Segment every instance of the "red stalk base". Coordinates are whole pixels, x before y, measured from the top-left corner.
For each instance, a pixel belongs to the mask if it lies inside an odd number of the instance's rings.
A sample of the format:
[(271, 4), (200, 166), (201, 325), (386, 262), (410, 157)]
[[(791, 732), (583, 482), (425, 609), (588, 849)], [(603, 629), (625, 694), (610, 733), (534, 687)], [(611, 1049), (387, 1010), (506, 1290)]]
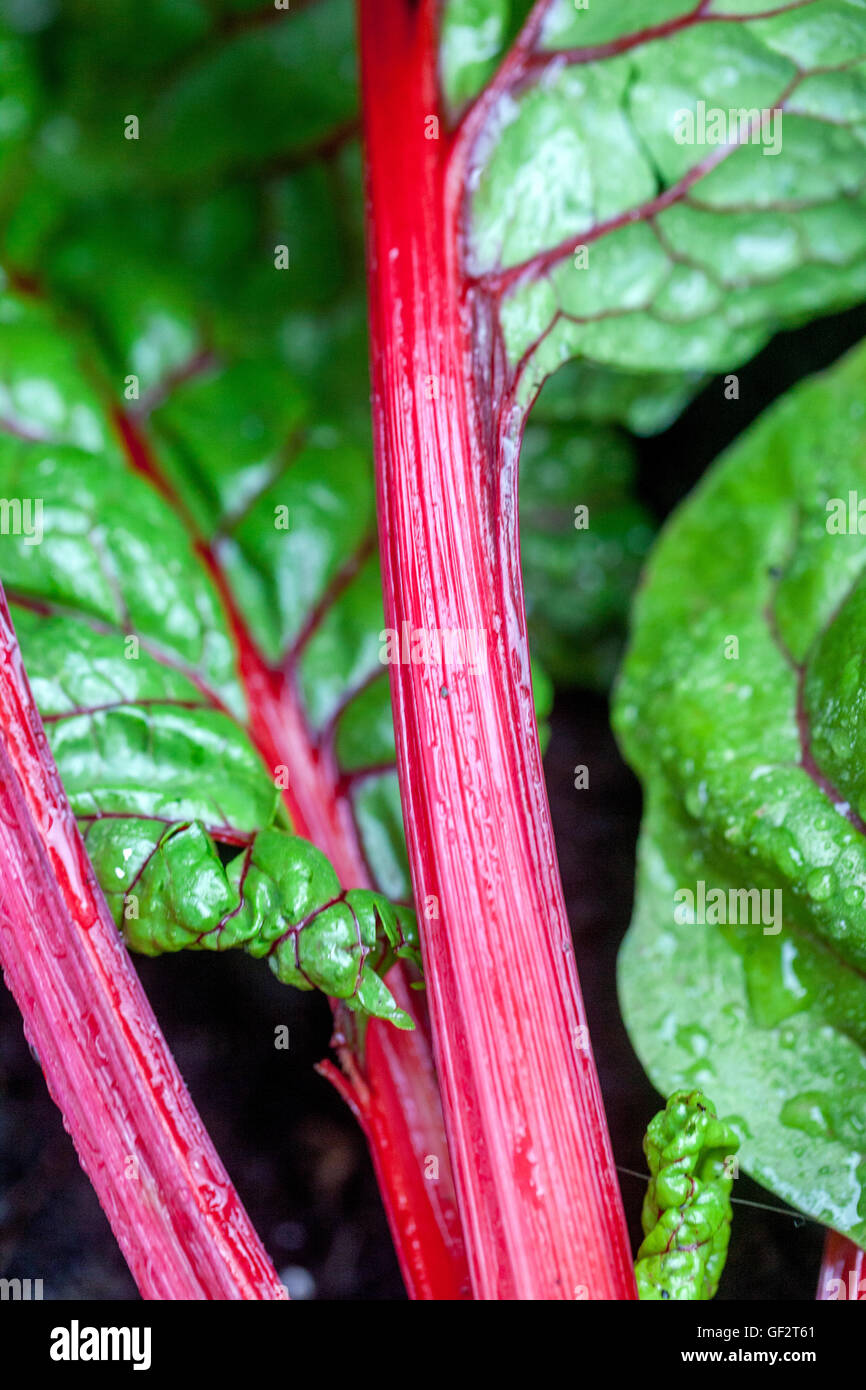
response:
[(436, 77), (436, 4), (431, 0), (360, 0), (360, 15), (368, 190), (374, 416), (387, 625), (397, 630), (449, 629), (486, 636), (487, 660), (476, 670), (450, 662), (392, 665), (392, 690), (405, 823), (423, 934), (428, 993), (449, 1143), (475, 1296), (484, 1299), (634, 1298), (632, 1260), (572, 953), (548, 812), (532, 699), (517, 536), (516, 459), (522, 422), (509, 407), (491, 313), (460, 275), (458, 198), (467, 170), (449, 167), (450, 146), (429, 118), (442, 121)]
[(6, 980), (24, 1016), (26, 1036), (37, 1053), (50, 1090), (144, 1299), (284, 1299), (285, 1293), (195, 1109), (98, 888), (48, 746), (23, 668), (5, 597), (0, 591), (0, 956)]
[(834, 1301), (838, 1299), (866, 1301), (866, 1251), (835, 1231), (828, 1230), (825, 1243), (824, 1254), (816, 1297), (818, 1301)]

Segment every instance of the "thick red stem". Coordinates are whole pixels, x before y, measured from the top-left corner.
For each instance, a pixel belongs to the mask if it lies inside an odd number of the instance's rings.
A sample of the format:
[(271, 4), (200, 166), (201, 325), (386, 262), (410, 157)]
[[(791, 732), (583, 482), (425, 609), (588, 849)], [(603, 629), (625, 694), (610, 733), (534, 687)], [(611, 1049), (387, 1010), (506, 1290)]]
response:
[(37, 1053), (49, 1087), (143, 1297), (150, 1299), (282, 1299), (286, 1296), (188, 1094), (97, 885), (61, 783), (27, 682), (5, 598), (0, 588), (0, 956), (6, 980), (22, 1011), (28, 1040)]
[(600, 1094), (578, 986), (549, 817), (534, 715), (519, 565), (516, 495), (516, 458), (521, 421), (507, 408), (493, 316), (460, 276), (455, 170), (446, 181), (447, 148), (436, 80), (435, 0), (359, 0), (369, 211), (368, 242), (375, 430), (387, 625), (399, 633), (451, 629), (486, 644), (486, 661), (394, 664), (391, 673), (404, 817), (423, 934), (428, 993), (448, 1137), (475, 1296), (486, 1299), (634, 1298), (633, 1268)]
[(866, 1300), (866, 1251), (835, 1231), (828, 1229), (816, 1297), (818, 1301), (833, 1301), (840, 1299)]

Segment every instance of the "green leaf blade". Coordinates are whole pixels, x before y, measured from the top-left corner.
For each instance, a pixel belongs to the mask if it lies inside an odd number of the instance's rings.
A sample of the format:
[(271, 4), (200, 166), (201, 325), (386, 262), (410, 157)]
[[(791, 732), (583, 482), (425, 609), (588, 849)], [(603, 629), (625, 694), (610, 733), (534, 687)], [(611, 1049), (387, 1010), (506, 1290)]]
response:
[[(627, 1024), (644, 1063), (660, 1090), (705, 1086), (741, 1134), (743, 1166), (786, 1200), (862, 1244), (866, 1235), (866, 835), (859, 813), (863, 550), (856, 506), (850, 526), (849, 499), (866, 491), (863, 403), (866, 357), (862, 346), (825, 374), (803, 384), (769, 411), (717, 464), (667, 527), (650, 562), (613, 711), (619, 739), (647, 786), (648, 808), (642, 835), (636, 909), (620, 963), (620, 991)], [(844, 532), (830, 525), (844, 511)]]

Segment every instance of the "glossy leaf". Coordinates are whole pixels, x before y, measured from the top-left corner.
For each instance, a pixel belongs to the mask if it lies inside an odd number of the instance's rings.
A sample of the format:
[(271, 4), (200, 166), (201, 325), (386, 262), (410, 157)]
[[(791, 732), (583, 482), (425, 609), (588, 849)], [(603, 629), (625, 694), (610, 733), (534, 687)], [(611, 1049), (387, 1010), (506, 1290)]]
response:
[[(474, 165), (468, 202), (467, 271), (474, 283), (497, 299), (506, 349), (520, 399), (531, 400), (544, 378), (568, 358), (638, 373), (661, 361), (670, 372), (729, 371), (752, 355), (778, 327), (856, 301), (866, 289), (863, 189), (866, 184), (866, 18), (860, 6), (840, 0), (819, 0), (807, 5), (709, 5), (632, 3), (578, 10), (567, 0), (541, 0), (518, 42), (467, 118)], [(452, 58), (451, 85), (465, 81), (466, 68)]]
[[(50, 319), (39, 305), (7, 295), (0, 330), (0, 353), (9, 364), (5, 385), (7, 418), (15, 433), (0, 433), (0, 489), (6, 509), (0, 568), (27, 667), (55, 760), (103, 889), (131, 947), (151, 953), (188, 947), (219, 950), (238, 945), (268, 958), (279, 978), (304, 988), (319, 987), (353, 1008), (410, 1026), (377, 974), (398, 955), (418, 961), (412, 914), (365, 890), (345, 893), (328, 861), (308, 843), (289, 835), (275, 768), (269, 773), (241, 721), (245, 710), (233, 640), (215, 588), (182, 521), (147, 479), (129, 474), (103, 407), (78, 370), (73, 354), (57, 346)], [(217, 850), (233, 846), (227, 863)], [(59, 370), (44, 376), (51, 357)]]
[[(35, 278), (68, 313), (63, 327), (99, 374), (101, 400), (88, 393), (74, 440), (91, 447), (105, 442), (104, 411), (109, 401), (128, 416), (178, 502), (175, 511), (185, 532), (210, 548), (263, 660), (290, 678), (306, 720), (313, 757), (333, 765), (333, 780), (349, 807), (373, 881), (398, 900), (411, 897), (394, 764), (387, 671), (379, 659), (383, 623), (375, 528), (360, 238), (360, 175), (357, 149), (338, 144), (331, 155), (294, 166), (256, 170), (257, 199), (237, 172), (221, 193), (138, 190), (129, 170), (113, 175), (124, 196), (87, 181), (77, 199), (57, 179), (50, 185), (55, 215), (43, 222), (23, 199), (7, 231), (7, 254), (15, 268)], [(339, 11), (341, 26), (351, 7), (326, 3), (253, 29), (256, 42), (294, 44)], [(57, 376), (70, 352), (62, 340), (55, 349), (47, 332), (33, 350), (52, 349), (40, 372), (61, 399), (74, 389)], [(80, 107), (76, 62), (99, 62), (91, 31), (83, 25), (68, 73), (68, 99)], [(128, 142), (127, 154), (157, 183), (152, 142)], [(245, 32), (214, 35), (213, 50), (228, 67)], [(289, 268), (275, 267), (275, 245), (286, 242)], [(28, 317), (51, 316), (35, 301), (27, 309)], [(9, 370), (29, 373), (17, 352)], [(88, 158), (89, 137), (82, 139), (79, 157)], [(354, 110), (354, 84), (344, 94)], [(146, 63), (140, 80), (153, 83)]]
[(773, 407), (711, 471), (670, 523), (653, 554), (637, 604), (631, 645), (617, 694), (614, 719), (625, 751), (645, 782), (647, 798), (635, 918), (621, 958), (621, 996), (630, 1033), (651, 1076), (660, 1088), (706, 1087), (742, 1138), (742, 1165), (782, 1197), (862, 1244), (866, 1237), (866, 987), (866, 835), (860, 740), (864, 548), (856, 501), (864, 489), (866, 352), (860, 347), (832, 370), (802, 385)]

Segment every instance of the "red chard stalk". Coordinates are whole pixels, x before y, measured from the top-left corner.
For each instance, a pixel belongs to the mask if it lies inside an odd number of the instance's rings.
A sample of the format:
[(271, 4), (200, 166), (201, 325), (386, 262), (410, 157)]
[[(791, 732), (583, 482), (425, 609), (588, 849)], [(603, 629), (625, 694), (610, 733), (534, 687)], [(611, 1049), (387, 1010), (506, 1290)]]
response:
[(445, 1117), (475, 1296), (484, 1299), (633, 1298), (634, 1279), (605, 1119), (575, 969), (553, 841), (535, 724), (518, 552), (515, 468), (523, 418), (512, 402), (491, 306), (472, 292), (462, 269), (461, 199), (470, 170), (466, 143), (447, 140), (437, 84), (436, 4), (363, 0), (360, 10), (369, 214), (370, 309), (380, 526), (388, 627), (485, 634), (487, 662), (401, 662), (391, 667), (404, 817), (422, 930), (427, 984)]
[(143, 1297), (163, 1299), (280, 1299), (286, 1296), (192, 1102), (113, 923), (82, 844), (31, 695), (5, 599), (0, 590), (0, 954), (5, 978), (21, 1009), (30, 1046), (36, 1051), (49, 1087)]

